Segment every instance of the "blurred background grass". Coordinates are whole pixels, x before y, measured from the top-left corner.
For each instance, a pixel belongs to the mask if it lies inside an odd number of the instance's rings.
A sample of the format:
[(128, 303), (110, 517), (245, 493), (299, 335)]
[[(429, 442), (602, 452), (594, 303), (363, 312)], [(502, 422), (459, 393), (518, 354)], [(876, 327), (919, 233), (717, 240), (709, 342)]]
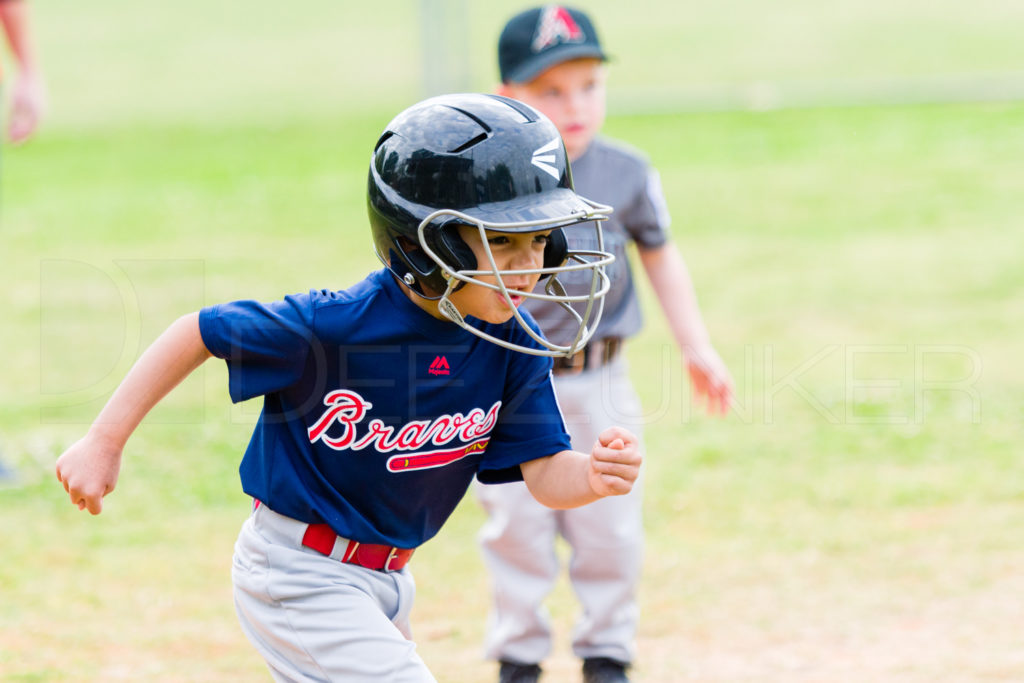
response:
[[(809, 3), (797, 0), (680, 5), (658, 2), (587, 2), (612, 54), (609, 132), (646, 150), (662, 173), (677, 239), (693, 272), (709, 327), (737, 380), (737, 408), (727, 420), (707, 420), (689, 400), (684, 373), (647, 289), (648, 328), (627, 350), (648, 415), (647, 536), (638, 681), (1012, 681), (1024, 678), (1019, 642), (1024, 561), (1017, 534), (1024, 514), (1021, 459), (1024, 289), (1020, 188), (1024, 179), (1024, 106), (1015, 102), (1024, 71), (1024, 5), (1008, 0)], [(233, 539), (247, 510), (235, 472), (259, 404), (229, 405), (222, 367), (210, 363), (158, 408), (129, 444), (121, 481), (101, 518), (87, 518), (68, 505), (52, 474), (53, 461), (83, 430), (141, 350), (176, 316), (207, 304), (243, 297), (270, 299), (312, 287), (346, 287), (376, 266), (364, 220), (365, 167), (372, 141), (393, 114), (422, 96), (424, 49), (419, 2), (267, 2), (33, 3), (53, 109), (40, 136), (26, 147), (4, 150), (0, 285), (7, 309), (0, 333), (0, 457), (17, 468), (20, 482), (0, 489), (0, 680), (268, 680), (262, 662), (240, 634), (232, 611), (228, 570)], [(441, 681), (489, 681), (494, 669), (479, 659), (488, 581), (472, 538), (483, 517), (471, 498), (414, 563), (420, 590), (414, 617), (421, 650)], [(429, 43), (464, 61), (463, 86), (487, 90), (496, 78), (492, 43), (518, 2), (450, 3), (456, 36), (431, 33)], [(566, 637), (576, 605), (563, 584), (551, 601), (560, 636), (548, 680), (574, 680)]]

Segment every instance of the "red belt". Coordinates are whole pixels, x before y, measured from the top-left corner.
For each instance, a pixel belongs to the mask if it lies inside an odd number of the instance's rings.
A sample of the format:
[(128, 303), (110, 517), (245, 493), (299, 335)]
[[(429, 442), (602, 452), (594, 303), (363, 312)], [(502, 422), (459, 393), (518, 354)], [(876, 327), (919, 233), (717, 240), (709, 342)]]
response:
[[(343, 562), (358, 565), (369, 569), (388, 572), (399, 571), (407, 564), (415, 549), (402, 549), (387, 545), (363, 543), (339, 537), (327, 523), (308, 524), (300, 544), (327, 556), (332, 556), (336, 542), (343, 541), (347, 544), (345, 551), (339, 559)], [(254, 499), (254, 509), (260, 507), (261, 501)]]
[(413, 554), (415, 549), (404, 549), (378, 544), (368, 544), (340, 538), (328, 524), (312, 524), (307, 527), (302, 540), (302, 545), (328, 556), (332, 554), (336, 541), (344, 541), (348, 544), (340, 560), (346, 563), (356, 564), (365, 568), (389, 572), (402, 570)]

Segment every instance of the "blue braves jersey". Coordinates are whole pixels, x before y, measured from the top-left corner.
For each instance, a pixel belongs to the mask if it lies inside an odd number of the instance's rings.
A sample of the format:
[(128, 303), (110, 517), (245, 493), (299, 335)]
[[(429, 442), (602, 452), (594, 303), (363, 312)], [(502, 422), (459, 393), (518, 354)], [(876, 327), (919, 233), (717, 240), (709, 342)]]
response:
[[(198, 320), (206, 348), (228, 363), (230, 397), (236, 402), (263, 395), (265, 404), (239, 469), (244, 491), (279, 513), (309, 523), (327, 523), (341, 536), (362, 542), (414, 548), (435, 535), (460, 501), (475, 475), (486, 484), (522, 479), (518, 464), (571, 448), (550, 382), (551, 359), (508, 350), (428, 314), (410, 301), (386, 269), (343, 291), (315, 291), (267, 304), (243, 300), (202, 309)], [(536, 345), (515, 321), (496, 326), (469, 318), (469, 322), (498, 337), (519, 344)]]

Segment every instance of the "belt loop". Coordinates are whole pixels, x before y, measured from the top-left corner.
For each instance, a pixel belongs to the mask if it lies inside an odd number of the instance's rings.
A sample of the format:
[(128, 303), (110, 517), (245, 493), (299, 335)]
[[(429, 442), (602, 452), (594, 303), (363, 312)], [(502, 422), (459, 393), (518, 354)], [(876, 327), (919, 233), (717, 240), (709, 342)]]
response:
[(360, 543), (357, 541), (352, 540), (348, 540), (346, 549), (343, 555), (342, 561), (347, 563), (352, 561), (359, 547)]
[(603, 343), (601, 350), (601, 364), (604, 365), (609, 364), (617, 355), (621, 347), (622, 340), (618, 337), (608, 337)]
[(390, 568), (390, 564), (397, 555), (397, 548), (391, 547), (387, 558), (384, 564), (383, 569), (386, 573), (392, 571)]

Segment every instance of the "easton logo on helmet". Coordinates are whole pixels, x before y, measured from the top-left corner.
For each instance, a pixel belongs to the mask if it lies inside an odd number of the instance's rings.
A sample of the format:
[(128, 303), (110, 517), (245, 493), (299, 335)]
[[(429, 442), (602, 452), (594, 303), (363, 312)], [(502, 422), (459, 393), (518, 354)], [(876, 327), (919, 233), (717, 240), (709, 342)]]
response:
[(531, 47), (534, 52), (539, 52), (558, 43), (581, 42), (586, 39), (583, 32), (567, 10), (560, 6), (553, 5), (545, 8), (541, 14)]
[(556, 162), (556, 156), (552, 152), (560, 146), (560, 138), (556, 138), (534, 151), (532, 156), (531, 163), (547, 173), (557, 180), (561, 177), (558, 168), (552, 165)]

